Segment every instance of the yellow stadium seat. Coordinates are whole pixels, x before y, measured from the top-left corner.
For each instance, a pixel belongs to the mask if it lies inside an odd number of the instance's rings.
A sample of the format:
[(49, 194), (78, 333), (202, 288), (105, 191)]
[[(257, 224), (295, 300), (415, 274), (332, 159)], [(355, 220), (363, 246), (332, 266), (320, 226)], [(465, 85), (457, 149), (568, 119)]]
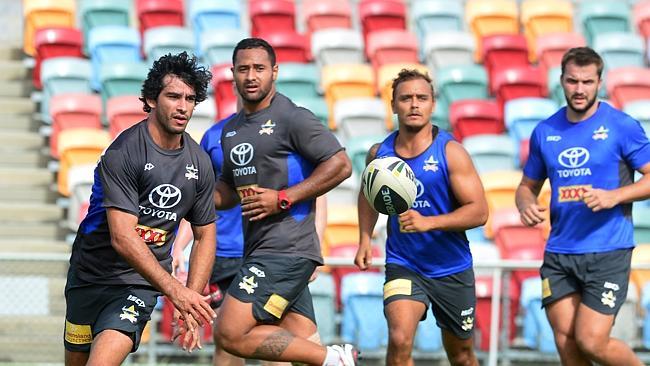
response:
[(392, 95), (392, 83), (402, 69), (414, 69), (431, 76), (428, 69), (425, 65), (412, 63), (392, 63), (380, 67), (377, 72), (377, 86), (380, 96), (386, 107), (386, 117), (385, 122), (387, 130), (392, 130), (396, 127), (393, 122), (393, 114), (391, 105)]
[(519, 20), (516, 0), (468, 0), (466, 4), (466, 21), (476, 40), (476, 47), (475, 60), (479, 63), (482, 53), (482, 49), (481, 45), (483, 37), (496, 34), (519, 34)]
[(521, 21), (527, 41), (529, 52), (529, 60), (533, 63), (536, 59), (536, 42), (538, 37), (550, 33), (567, 33), (572, 32), (573, 26), (573, 10), (571, 2), (567, 0), (525, 0), (521, 5)]
[[(632, 264), (646, 264), (650, 263), (650, 243), (645, 243), (643, 244), (638, 244), (635, 248), (633, 252), (632, 260)], [(632, 269), (630, 277), (632, 283), (633, 282), (638, 290), (639, 291), (643, 290), (644, 285), (650, 281), (650, 270), (642, 270), (638, 269), (633, 271)]]
[(33, 56), (35, 52), (34, 38), (37, 30), (42, 28), (51, 27), (63, 27), (74, 28), (76, 24), (75, 15), (75, 0), (23, 0), (24, 29), (23, 38), (23, 49), (28, 55)]
[(324, 242), (323, 249), (326, 253), (324, 255), (328, 254), (330, 248), (343, 244), (357, 243), (359, 239), (359, 229), (356, 205), (329, 205), (327, 212), (327, 225), (324, 234)]
[(375, 97), (375, 85), (373, 69), (370, 65), (364, 64), (335, 64), (337, 65), (323, 65), (321, 77), (322, 88), (325, 94), (325, 100), (328, 106), (329, 116), (329, 127), (333, 130), (337, 128), (334, 116), (334, 106), (337, 101), (342, 99), (358, 97)]
[(68, 197), (70, 193), (68, 185), (68, 173), (71, 167), (76, 165), (96, 163), (104, 149), (110, 144), (111, 140), (110, 134), (107, 131), (93, 128), (76, 128), (60, 131), (58, 144), (59, 158), (60, 156), (57, 183), (59, 193)]

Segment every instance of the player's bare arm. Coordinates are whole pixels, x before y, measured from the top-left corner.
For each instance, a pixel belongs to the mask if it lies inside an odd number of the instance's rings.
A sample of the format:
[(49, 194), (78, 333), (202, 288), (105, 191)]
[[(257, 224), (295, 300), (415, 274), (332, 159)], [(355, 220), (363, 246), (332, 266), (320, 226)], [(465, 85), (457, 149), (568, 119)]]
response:
[[(363, 181), (358, 196), (357, 204), (358, 212), (358, 219), (360, 232), (359, 247), (355, 259), (355, 263), (360, 270), (366, 270), (372, 265), (372, 256), (371, 239), (378, 217), (378, 213), (372, 208), (363, 194)], [(380, 144), (374, 144), (369, 150), (366, 157), (366, 165), (376, 158), (375, 157)]]
[[(322, 195), (332, 189), (350, 176), (352, 171), (351, 163), (344, 150), (341, 150), (325, 161), (319, 164), (308, 178), (296, 185), (286, 189), (286, 193), (289, 200), (294, 203)], [(260, 220), (268, 216), (276, 213), (280, 211), (278, 204), (278, 191), (271, 189), (258, 187), (254, 189), (257, 194), (246, 197), (241, 201), (242, 214), (248, 217), (252, 221)]]
[(215, 186), (214, 200), (216, 209), (223, 210), (231, 208), (237, 205), (240, 201), (239, 197), (235, 189), (220, 179), (216, 181)]
[(462, 231), (483, 225), (487, 221), (488, 209), (482, 184), (469, 155), (461, 145), (453, 140), (446, 145), (446, 152), (449, 169), (451, 190), (460, 206), (450, 213), (436, 216), (423, 216), (418, 212), (411, 209), (400, 215), (400, 223), (405, 230), (421, 232), (432, 230), (457, 231)]
[(606, 190), (594, 188), (587, 188), (582, 197), (585, 204), (595, 212), (605, 209), (609, 209), (619, 204), (632, 202), (646, 199), (650, 197), (650, 163), (643, 166), (639, 171), (643, 176), (639, 180), (632, 184), (612, 190)]
[(544, 213), (548, 208), (538, 205), (537, 198), (542, 188), (544, 182), (531, 179), (525, 176), (522, 176), (522, 180), (517, 188), (515, 195), (515, 202), (520, 214), (520, 219), (522, 223), (528, 226), (533, 226), (537, 224), (542, 223), (545, 219)]

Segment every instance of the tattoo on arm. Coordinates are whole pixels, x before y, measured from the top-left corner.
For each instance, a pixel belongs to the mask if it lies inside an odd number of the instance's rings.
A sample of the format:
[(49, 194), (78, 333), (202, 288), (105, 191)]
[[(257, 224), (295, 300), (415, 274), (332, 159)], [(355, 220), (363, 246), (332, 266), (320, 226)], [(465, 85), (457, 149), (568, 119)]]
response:
[(268, 336), (253, 353), (252, 358), (277, 361), (281, 355), (293, 340), (294, 336), (289, 332), (283, 329), (281, 329)]

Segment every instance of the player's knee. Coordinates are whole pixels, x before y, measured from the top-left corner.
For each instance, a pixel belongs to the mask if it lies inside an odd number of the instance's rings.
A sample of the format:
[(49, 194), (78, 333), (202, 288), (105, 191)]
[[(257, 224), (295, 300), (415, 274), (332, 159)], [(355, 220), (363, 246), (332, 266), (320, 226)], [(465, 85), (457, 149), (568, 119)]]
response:
[(410, 354), (413, 344), (413, 335), (401, 329), (391, 329), (389, 336), (390, 345), (394, 348), (398, 349), (404, 353)]
[(471, 345), (461, 345), (463, 346), (456, 347), (448, 352), (448, 357), (449, 361), (452, 366), (470, 366), (474, 364), (473, 359), (474, 359), (473, 350)]
[(588, 356), (591, 359), (595, 358), (600, 359), (601, 354), (606, 351), (608, 339), (609, 339), (608, 335), (603, 336), (599, 335), (591, 334), (590, 336), (576, 337), (576, 343), (581, 352)]
[(241, 338), (241, 334), (232, 330), (231, 328), (223, 326), (217, 326), (214, 332), (214, 340), (217, 345), (224, 350), (230, 353), (236, 353), (237, 345)]

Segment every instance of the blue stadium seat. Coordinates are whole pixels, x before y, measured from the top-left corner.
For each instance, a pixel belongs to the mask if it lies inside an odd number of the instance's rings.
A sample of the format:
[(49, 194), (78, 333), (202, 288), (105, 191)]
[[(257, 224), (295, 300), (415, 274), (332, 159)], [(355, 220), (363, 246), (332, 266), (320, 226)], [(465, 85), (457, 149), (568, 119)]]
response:
[(625, 104), (623, 111), (628, 114), (635, 119), (640, 122), (646, 133), (646, 135), (650, 136), (650, 100), (637, 100)]
[(416, 0), (411, 3), (411, 23), (415, 25), (416, 34), (421, 45), (424, 40), (426, 35), (433, 32), (444, 31), (458, 31), (464, 29), (464, 11), (462, 2), (452, 2), (444, 0)]
[(385, 109), (382, 100), (378, 98), (351, 98), (337, 101), (334, 107), (334, 116), (339, 130), (344, 138), (348, 140), (361, 136), (386, 134), (385, 123)]
[(420, 321), (418, 325), (414, 342), (414, 348), (419, 351), (424, 352), (436, 352), (442, 350), (442, 344), (441, 329), (437, 326), (435, 318), (430, 310), (428, 309), (427, 317), (424, 321)]
[(312, 98), (319, 97), (318, 89), (320, 84), (320, 73), (315, 64), (311, 63), (296, 63), (291, 62), (280, 65), (276, 86), (277, 90), (291, 99), (298, 98)]
[[(133, 2), (132, 0), (80, 0), (79, 5), (79, 16), (82, 30), (84, 35), (85, 43), (85, 47), (88, 47), (88, 41), (90, 32), (96, 27), (101, 26), (113, 25), (120, 26), (128, 26), (130, 25)], [(89, 53), (89, 48), (85, 48), (86, 52)]]
[(525, 345), (529, 347), (545, 353), (557, 353), (552, 329), (544, 311), (541, 307), (542, 293), (542, 283), (540, 278), (532, 277), (523, 281), (521, 290), (520, 305), (524, 313), (524, 318), (522, 322), (522, 334)]
[(176, 54), (186, 51), (188, 54), (192, 55), (196, 53), (196, 47), (194, 35), (191, 29), (177, 26), (161, 26), (148, 29), (144, 32), (143, 41), (144, 53), (150, 65), (160, 57), (169, 53)]
[(550, 116), (556, 112), (558, 108), (556, 103), (552, 100), (544, 98), (529, 97), (510, 100), (505, 103), (504, 121), (510, 136), (518, 147), (520, 140), (529, 139), (535, 126), (542, 120)]
[(93, 28), (90, 32), (88, 40), (88, 48), (93, 68), (92, 88), (100, 91), (101, 85), (99, 78), (101, 67), (103, 63), (126, 62), (139, 62), (141, 59), (141, 42), (139, 33), (136, 29), (125, 26), (110, 25), (108, 26), (100, 26)]
[(211, 66), (226, 63), (231, 63), (233, 50), (238, 42), (242, 39), (249, 37), (248, 33), (241, 29), (221, 29), (217, 31), (205, 31), (200, 34), (200, 41), (199, 45), (201, 57), (205, 63)]
[(86, 59), (74, 57), (55, 57), (44, 60), (41, 67), (41, 80), (43, 87), (41, 106), (41, 112), (43, 120), (49, 123), (49, 101), (52, 96), (62, 93), (84, 93), (88, 94), (92, 93), (91, 87), (92, 69), (90, 61)]
[(365, 62), (363, 35), (358, 31), (350, 29), (336, 28), (319, 30), (313, 33), (311, 39), (311, 44), (312, 56), (319, 67), (332, 64), (363, 63)]
[(387, 323), (383, 313), (383, 293), (384, 275), (376, 272), (360, 273), (349, 273), (343, 277), (341, 287), (341, 298), (343, 305), (343, 316), (341, 336), (345, 343), (354, 343), (362, 351), (369, 351), (378, 350), (387, 345), (388, 335)]
[(226, 29), (241, 29), (241, 5), (240, 1), (234, 0), (221, 0), (217, 1), (211, 0), (190, 0), (189, 5), (189, 24), (192, 24), (196, 45), (200, 44), (200, 36), (208, 30), (219, 30), (212, 33), (218, 33)]
[(346, 151), (352, 163), (354, 173), (360, 177), (366, 166), (366, 158), (368, 151), (373, 144), (379, 143), (385, 139), (386, 135), (381, 133), (380, 135), (368, 135), (355, 137), (346, 141)]
[(594, 50), (600, 54), (603, 59), (606, 70), (611, 70), (619, 67), (632, 66), (644, 67), (645, 63), (645, 47), (643, 38), (637, 34), (629, 32), (612, 32), (608, 33), (599, 33), (594, 38)]
[(435, 79), (437, 84), (439, 96), (437, 101), (436, 110), (441, 109), (440, 113), (448, 116), (449, 105), (457, 100), (470, 99), (486, 99), (488, 96), (488, 80), (486, 71), (482, 66), (473, 64), (461, 65), (447, 66), (437, 70)]
[(434, 72), (443, 67), (457, 65), (468, 65), (474, 63), (475, 43), (474, 37), (469, 33), (465, 31), (442, 31), (427, 33), (420, 47), (421, 51), (421, 58), (430, 70)]
[(610, 0), (594, 0), (581, 2), (577, 13), (579, 22), (582, 26), (582, 31), (587, 41), (587, 45), (592, 45), (597, 34), (613, 32), (628, 32), (631, 30), (630, 7), (626, 1)]
[(506, 135), (492, 135), (485, 134), (483, 135), (475, 135), (466, 137), (462, 143), (470, 155), (478, 172), (482, 173), (505, 170), (513, 170), (516, 166), (516, 150), (513, 141)]
[(634, 239), (635, 243), (650, 243), (650, 208), (644, 207), (636, 207), (633, 211), (634, 235)]
[(148, 66), (143, 62), (124, 62), (122, 63), (107, 63), (102, 65), (100, 72), (101, 93), (104, 106), (108, 99), (118, 96), (127, 95), (140, 95), (143, 81), (145, 80), (148, 72)]
[(315, 280), (308, 285), (311, 293), (318, 327), (318, 331), (320, 335), (321, 343), (326, 344), (330, 344), (335, 341), (336, 335), (335, 293), (334, 281), (329, 273), (319, 272)]

